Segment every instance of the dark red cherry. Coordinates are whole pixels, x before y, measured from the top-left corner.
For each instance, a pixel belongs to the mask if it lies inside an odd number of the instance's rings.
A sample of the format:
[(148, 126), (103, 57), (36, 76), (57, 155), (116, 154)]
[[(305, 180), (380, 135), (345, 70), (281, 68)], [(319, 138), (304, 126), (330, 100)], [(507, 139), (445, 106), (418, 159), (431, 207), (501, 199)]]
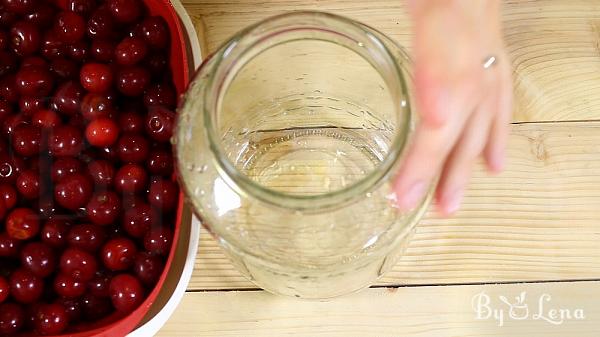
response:
[(55, 127), (61, 124), (61, 119), (55, 111), (47, 109), (40, 109), (33, 113), (31, 117), (31, 121), (33, 125), (47, 130)]
[(162, 17), (158, 16), (153, 16), (145, 18), (141, 23), (140, 28), (141, 34), (151, 48), (158, 49), (168, 48), (169, 36), (169, 31), (166, 23)]
[(74, 126), (70, 125), (61, 125), (56, 127), (50, 135), (48, 141), (48, 149), (50, 153), (55, 156), (74, 156), (80, 153), (83, 147), (83, 135), (81, 130)]
[(54, 92), (51, 107), (58, 112), (69, 116), (74, 115), (78, 113), (80, 108), (81, 100), (84, 94), (84, 90), (77, 82), (73, 81), (67, 81), (59, 86)]
[(30, 170), (25, 170), (20, 173), (17, 178), (16, 185), (18, 191), (20, 195), (24, 198), (28, 200), (36, 199), (40, 197), (41, 191), (40, 174), (37, 170), (28, 169)]
[(17, 66), (17, 60), (16, 56), (12, 52), (0, 51), (0, 76), (3, 76), (15, 70)]
[(99, 192), (92, 196), (86, 207), (87, 215), (90, 221), (98, 225), (108, 225), (114, 223), (120, 215), (121, 207), (121, 200), (117, 194), (111, 191), (102, 191), (104, 192)]
[(110, 314), (113, 310), (110, 299), (106, 297), (97, 297), (90, 294), (85, 294), (81, 299), (82, 308), (84, 315), (86, 319), (95, 321), (100, 319)]
[(73, 12), (66, 11), (59, 13), (55, 19), (56, 21), (54, 29), (56, 32), (59, 39), (66, 43), (73, 43), (78, 41), (83, 38), (85, 34), (86, 24), (84, 19), (79, 15)]
[(103, 227), (91, 224), (81, 224), (72, 226), (68, 233), (67, 238), (68, 241), (71, 246), (85, 250), (89, 252), (94, 252), (98, 250), (107, 239), (107, 235), (105, 230)]
[(73, 60), (62, 57), (54, 57), (51, 62), (50, 67), (50, 71), (58, 77), (62, 79), (67, 79), (69, 80), (78, 79), (79, 71), (77, 63)]
[(112, 61), (114, 56), (114, 51), (116, 47), (116, 44), (110, 40), (98, 39), (92, 40), (90, 51), (91, 55), (95, 60), (99, 62), (103, 62), (107, 63)]
[(115, 28), (117, 27), (111, 14), (107, 7), (100, 7), (94, 11), (90, 17), (87, 23), (87, 32), (88, 36), (94, 39), (109, 39), (115, 35), (116, 35)]
[(134, 37), (126, 37), (116, 46), (115, 51), (115, 61), (119, 64), (125, 66), (131, 66), (139, 62), (146, 56), (147, 52), (147, 47), (146, 43), (143, 39)]
[(3, 201), (5, 205), (7, 210), (11, 209), (16, 205), (18, 196), (17, 197), (17, 192), (13, 185), (5, 183), (1, 183), (3, 184), (0, 184), (0, 201)]
[(142, 94), (146, 88), (150, 81), (150, 75), (148, 71), (144, 68), (139, 66), (129, 66), (121, 69), (118, 73), (116, 79), (116, 86), (119, 91), (123, 94), (127, 96), (138, 96)]
[(6, 101), (10, 103), (17, 103), (19, 98), (19, 94), (15, 83), (15, 75), (10, 73), (0, 78), (0, 98), (2, 98)]
[(112, 85), (113, 77), (112, 69), (108, 65), (100, 63), (86, 63), (81, 69), (80, 76), (80, 80), (82, 87), (91, 92), (98, 93), (102, 93), (108, 91)]
[(4, 232), (0, 232), (0, 257), (18, 257), (19, 250), (21, 245), (21, 241), (17, 239), (11, 238), (8, 234)]
[(31, 22), (39, 27), (47, 27), (51, 25), (53, 21), (55, 14), (55, 10), (53, 6), (47, 3), (41, 2), (43, 3), (37, 3), (34, 9), (28, 13), (25, 17), (27, 21)]
[(115, 170), (113, 165), (108, 160), (100, 160), (91, 161), (88, 165), (88, 172), (94, 181), (97, 186), (111, 186), (113, 182), (115, 174)]
[(166, 256), (170, 250), (173, 237), (173, 232), (168, 228), (163, 226), (161, 227), (157, 227), (151, 228), (149, 232), (148, 231), (144, 237), (144, 248), (149, 252), (154, 255), (161, 255)]
[(10, 183), (14, 182), (21, 171), (25, 169), (25, 164), (22, 158), (17, 156), (4, 155), (0, 155), (0, 183)]
[(22, 67), (17, 73), (15, 79), (17, 89), (21, 95), (38, 97), (43, 96), (47, 96), (51, 91), (53, 87), (53, 78), (51, 73), (46, 67), (34, 66), (30, 66), (28, 67)]
[(66, 5), (67, 10), (71, 11), (85, 17), (89, 16), (93, 11), (96, 8), (97, 4), (95, 0), (67, 0), (67, 7)]
[(78, 280), (87, 281), (91, 280), (94, 276), (98, 268), (96, 259), (93, 255), (83, 250), (76, 248), (67, 248), (62, 254), (60, 260), (60, 271)]
[(83, 62), (87, 59), (88, 55), (88, 43), (83, 41), (80, 41), (72, 43), (71, 44), (67, 46), (67, 53), (70, 58), (78, 62)]
[(102, 248), (100, 255), (105, 267), (113, 271), (119, 271), (128, 269), (133, 265), (135, 257), (137, 254), (137, 249), (135, 243), (130, 239), (123, 237), (115, 237), (106, 242)]
[(170, 108), (174, 108), (176, 104), (176, 93), (175, 89), (172, 84), (162, 83), (156, 83), (148, 87), (144, 95), (144, 102), (146, 106), (152, 106), (161, 105)]
[(55, 252), (49, 245), (41, 242), (30, 242), (23, 247), (21, 251), (21, 265), (37, 276), (43, 278), (48, 276), (55, 271), (57, 263)]
[(69, 230), (69, 226), (64, 220), (56, 219), (50, 219), (45, 222), (42, 228), (41, 233), (41, 238), (42, 242), (57, 248), (63, 247), (67, 242), (67, 234)]
[(110, 296), (112, 303), (116, 310), (122, 313), (129, 313), (139, 306), (144, 301), (144, 291), (141, 283), (135, 276), (128, 274), (121, 274), (114, 277), (111, 281), (109, 288)]
[(15, 127), (11, 134), (11, 138), (12, 146), (14, 150), (17, 154), (22, 156), (29, 157), (37, 155), (41, 151), (42, 145), (42, 136), (41, 129), (37, 126), (25, 124), (22, 124)]
[(149, 171), (152, 175), (171, 176), (173, 172), (173, 157), (170, 151), (166, 150), (159, 149), (151, 151), (146, 165)]
[(110, 146), (116, 142), (119, 134), (119, 130), (118, 126), (113, 119), (108, 118), (104, 117), (100, 117), (95, 119), (90, 122), (86, 128), (86, 138), (89, 144), (93, 146), (101, 147), (105, 147)]
[(0, 303), (0, 335), (13, 336), (23, 328), (25, 324), (26, 320), (26, 316), (24, 311), (21, 305), (14, 303)]
[(90, 199), (93, 191), (93, 184), (92, 180), (88, 175), (79, 173), (74, 173), (62, 179), (56, 184), (54, 192), (54, 197), (58, 205), (69, 210), (76, 210), (85, 206)]
[(19, 109), (21, 113), (25, 115), (30, 116), (39, 110), (45, 108), (46, 97), (25, 96), (21, 96), (19, 100)]
[(39, 49), (41, 41), (40, 32), (34, 23), (26, 21), (19, 21), (12, 26), (10, 33), (10, 39), (12, 48), (15, 53), (21, 56), (27, 56), (35, 53)]
[(109, 287), (111, 276), (107, 273), (98, 272), (92, 280), (88, 282), (88, 290), (91, 295), (99, 297), (109, 297)]
[(19, 14), (24, 15), (22, 14), (27, 14), (31, 12), (39, 5), (37, 0), (4, 0), (3, 3), (5, 10)]
[(155, 256), (146, 252), (140, 252), (136, 257), (134, 262), (133, 269), (136, 276), (147, 286), (152, 286), (156, 283), (160, 276), (164, 268), (164, 264), (159, 256)]
[(57, 335), (63, 332), (68, 327), (68, 316), (66, 310), (62, 304), (56, 303), (50, 304), (42, 304), (34, 320), (35, 330), (43, 335)]
[(79, 160), (73, 157), (59, 157), (52, 163), (51, 170), (51, 178), (53, 182), (57, 182), (68, 176), (72, 174), (81, 172), (83, 169), (83, 163)]
[(150, 108), (146, 117), (146, 121), (145, 125), (146, 133), (153, 139), (160, 142), (165, 142), (169, 141), (172, 135), (175, 122), (175, 113), (163, 107), (159, 106), (149, 107)]
[(67, 298), (59, 298), (54, 302), (60, 304), (64, 307), (66, 311), (69, 324), (73, 324), (78, 322), (82, 319), (83, 311), (82, 306), (79, 298), (73, 298), (75, 299)]
[(44, 33), (41, 43), (40, 50), (43, 57), (50, 58), (59, 57), (64, 55), (66, 51), (66, 45), (63, 41), (58, 38), (56, 31), (51, 30)]
[(119, 157), (123, 162), (130, 162), (137, 163), (145, 161), (148, 157), (149, 151), (150, 146), (148, 140), (143, 136), (139, 134), (125, 133), (119, 139), (117, 143), (117, 149)]
[(157, 209), (161, 210), (164, 214), (174, 210), (177, 206), (178, 203), (179, 193), (178, 185), (174, 182), (170, 180), (164, 179), (154, 179), (150, 184), (148, 195), (148, 200), (151, 205)]
[(142, 13), (143, 4), (138, 1), (140, 0), (108, 0), (108, 5), (112, 15), (119, 22), (126, 23), (130, 23), (136, 20)]
[(40, 298), (44, 289), (44, 284), (42, 279), (29, 271), (24, 269), (17, 269), (10, 275), (11, 295), (16, 301), (27, 304), (34, 302)]
[(119, 127), (122, 132), (127, 133), (140, 133), (144, 131), (144, 123), (145, 121), (143, 116), (139, 113), (131, 111), (121, 112), (118, 117), (119, 119)]
[(116, 173), (115, 176), (115, 183), (114, 183), (116, 191), (123, 193), (138, 193), (144, 191), (148, 180), (148, 176), (146, 170), (141, 166), (137, 164), (132, 163), (123, 165)]
[(86, 289), (86, 284), (82, 281), (74, 279), (72, 276), (60, 273), (54, 278), (53, 287), (56, 293), (61, 296), (68, 298), (76, 298), (81, 296), (85, 293)]

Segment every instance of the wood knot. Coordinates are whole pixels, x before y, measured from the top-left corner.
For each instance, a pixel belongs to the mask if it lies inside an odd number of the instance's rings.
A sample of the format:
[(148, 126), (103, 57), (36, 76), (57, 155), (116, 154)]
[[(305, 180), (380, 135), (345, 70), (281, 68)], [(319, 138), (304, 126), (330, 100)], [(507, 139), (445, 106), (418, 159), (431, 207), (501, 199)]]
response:
[(534, 156), (540, 161), (545, 162), (547, 162), (549, 156), (547, 150), (546, 151), (545, 138), (545, 134), (541, 134), (535, 137), (529, 137), (529, 140), (531, 144), (531, 151)]

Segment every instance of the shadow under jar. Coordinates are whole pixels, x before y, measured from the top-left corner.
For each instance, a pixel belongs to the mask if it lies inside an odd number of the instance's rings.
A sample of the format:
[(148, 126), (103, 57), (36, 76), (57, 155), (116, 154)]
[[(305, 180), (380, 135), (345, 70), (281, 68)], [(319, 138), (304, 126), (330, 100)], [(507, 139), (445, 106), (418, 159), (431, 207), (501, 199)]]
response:
[(409, 61), (404, 51), (384, 35), (366, 26), (342, 17), (318, 12), (299, 12), (270, 18), (238, 33), (205, 62), (188, 89), (180, 109), (174, 141), (180, 178), (187, 196), (199, 216), (240, 271), (260, 287), (275, 293), (305, 298), (328, 298), (349, 293), (367, 286), (392, 267), (405, 248), (416, 223), (429, 202), (431, 193), (411, 212), (402, 212), (395, 208), (391, 184), (412, 128), (412, 115), (409, 100)]

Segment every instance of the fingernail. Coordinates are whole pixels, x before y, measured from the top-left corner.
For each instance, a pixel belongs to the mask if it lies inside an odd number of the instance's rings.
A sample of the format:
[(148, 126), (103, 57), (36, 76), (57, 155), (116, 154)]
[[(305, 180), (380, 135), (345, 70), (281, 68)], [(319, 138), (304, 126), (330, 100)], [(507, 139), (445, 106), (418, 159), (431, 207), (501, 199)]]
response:
[(425, 185), (423, 181), (416, 181), (404, 194), (400, 190), (400, 195), (398, 199), (398, 204), (399, 208), (403, 210), (407, 210), (411, 209), (415, 207), (417, 203), (423, 196), (425, 189)]
[(443, 212), (448, 215), (452, 214), (459, 210), (463, 195), (463, 189), (458, 189), (453, 192), (444, 198), (442, 208), (443, 206)]

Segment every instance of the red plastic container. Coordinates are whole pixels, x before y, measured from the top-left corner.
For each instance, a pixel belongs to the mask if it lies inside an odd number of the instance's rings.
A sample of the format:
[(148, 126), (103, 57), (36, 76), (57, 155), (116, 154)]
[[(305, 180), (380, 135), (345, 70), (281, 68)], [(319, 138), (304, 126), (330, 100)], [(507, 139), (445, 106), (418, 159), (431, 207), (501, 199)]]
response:
[[(95, 336), (124, 336), (133, 330), (142, 320), (147, 313), (159, 294), (172, 264), (179, 241), (182, 218), (184, 211), (183, 195), (180, 193), (176, 220), (174, 226), (174, 234), (173, 241), (169, 256), (166, 261), (164, 270), (153, 290), (147, 296), (144, 302), (133, 312), (125, 316), (115, 313), (101, 320), (91, 323), (82, 323), (72, 327), (73, 331), (60, 336), (80, 337)], [(187, 45), (187, 40), (178, 16), (170, 1), (164, 0), (143, 0), (152, 15), (162, 16), (168, 24), (171, 36), (170, 57), (170, 65), (173, 75), (173, 79), (178, 95), (182, 94), (185, 90), (190, 77), (190, 68), (188, 64)]]

